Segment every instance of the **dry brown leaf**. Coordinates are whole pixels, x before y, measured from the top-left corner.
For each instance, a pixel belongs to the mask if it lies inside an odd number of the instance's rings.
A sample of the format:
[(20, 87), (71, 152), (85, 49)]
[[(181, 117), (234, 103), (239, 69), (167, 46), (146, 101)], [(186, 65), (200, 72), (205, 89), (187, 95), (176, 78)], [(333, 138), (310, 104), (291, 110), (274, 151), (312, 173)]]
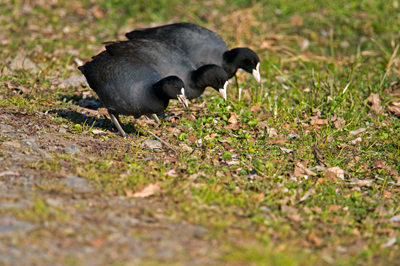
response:
[(350, 136), (354, 136), (366, 131), (368, 129), (364, 128), (360, 128), (354, 131), (351, 131), (349, 132)]
[(391, 113), (397, 117), (400, 117), (400, 107), (396, 106), (389, 106), (388, 109)]
[(291, 26), (294, 27), (299, 27), (303, 26), (303, 19), (302, 17), (298, 15), (295, 15), (291, 17), (290, 22)]
[(281, 138), (276, 139), (272, 140), (271, 140), (265, 144), (272, 145), (280, 143), (289, 143), (289, 140)]
[(91, 242), (91, 243), (94, 248), (98, 248), (102, 247), (104, 243), (106, 240), (106, 238), (104, 237), (100, 237), (93, 239)]
[(294, 168), (294, 176), (297, 177), (304, 177), (305, 175), (310, 176), (317, 176), (315, 175), (317, 174), (310, 170), (300, 162), (296, 162)]
[(336, 129), (340, 129), (341, 128), (345, 125), (346, 122), (347, 121), (339, 117), (333, 122), (333, 124)]
[(310, 233), (307, 237), (308, 241), (316, 246), (320, 246), (322, 243), (322, 239), (318, 237), (315, 233), (311, 232), (313, 233)]
[(240, 126), (239, 123), (234, 123), (236, 124), (231, 124), (224, 127), (225, 130), (238, 130)]
[(166, 162), (173, 163), (178, 161), (178, 159), (173, 157), (167, 156), (166, 155), (165, 160)]
[(96, 135), (107, 134), (107, 133), (101, 130), (95, 129), (94, 130), (93, 128), (92, 133)]
[(204, 137), (205, 140), (211, 140), (215, 138), (217, 136), (221, 136), (219, 134), (215, 133), (211, 133), (211, 134)]
[(268, 125), (264, 122), (258, 122), (256, 126), (260, 128), (268, 128)]
[(166, 176), (177, 177), (178, 176), (177, 172), (173, 169), (171, 169), (169, 170), (164, 173)]
[(312, 116), (311, 119), (311, 125), (322, 126), (328, 125), (328, 120), (326, 119), (321, 119), (316, 116)]
[(281, 205), (281, 211), (284, 213), (288, 213), (292, 214), (297, 213), (297, 209), (293, 207), (285, 205)]
[(228, 119), (228, 123), (231, 124), (237, 124), (238, 122), (237, 116), (236, 113), (232, 112), (230, 114), (230, 118)]
[(371, 104), (372, 105), (372, 109), (376, 115), (379, 114), (380, 110), (381, 106), (380, 108), (380, 103), (379, 94), (373, 93), (368, 97), (368, 100)]
[(271, 138), (275, 136), (277, 136), (277, 132), (275, 128), (269, 128), (268, 133), (269, 134), (268, 137)]
[(386, 243), (382, 243), (381, 246), (382, 249), (390, 247), (394, 245), (395, 243), (396, 245), (397, 240), (397, 236), (392, 236), (394, 237), (389, 238), (387, 242)]
[(382, 169), (386, 169), (386, 162), (382, 160), (375, 160), (371, 165), (370, 167), (373, 169), (378, 168)]
[(250, 109), (250, 110), (254, 112), (258, 112), (262, 110), (258, 104), (257, 103), (253, 105)]
[(381, 204), (382, 205), (379, 205), (376, 207), (374, 212), (377, 214), (379, 215), (377, 216), (385, 216), (389, 213), (388, 212), (385, 208), (385, 205)]
[(349, 141), (349, 144), (353, 145), (357, 145), (361, 143), (362, 142), (362, 138), (360, 137), (357, 138)]
[(399, 176), (399, 174), (397, 170), (393, 168), (388, 166), (387, 169), (390, 175), (397, 176)]
[(345, 172), (339, 167), (335, 166), (335, 167), (328, 168), (325, 173), (324, 178), (325, 176), (325, 179), (331, 180), (335, 182), (336, 182), (338, 178), (342, 180), (344, 180)]
[(338, 205), (330, 204), (332, 205), (329, 205), (328, 209), (330, 212), (337, 211), (338, 211), (340, 206)]
[(315, 194), (315, 190), (311, 188), (312, 189), (308, 189), (304, 195), (300, 198), (299, 202), (302, 202), (306, 200), (310, 195)]
[(159, 193), (161, 190), (161, 189), (158, 183), (154, 183), (156, 184), (150, 184), (147, 186), (142, 190), (138, 191), (133, 194), (132, 193), (132, 197), (141, 198), (143, 198), (151, 196), (155, 194), (155, 193)]
[(194, 136), (191, 136), (187, 139), (192, 142), (196, 142), (197, 140), (198, 139)]
[(93, 16), (97, 19), (101, 19), (104, 18), (104, 14), (100, 7), (101, 6), (95, 5), (92, 9)]
[(314, 146), (313, 151), (312, 149), (312, 153), (313, 153), (318, 164), (321, 165), (326, 166), (327, 164), (325, 163), (323, 154), (321, 153), (317, 147), (318, 146)]

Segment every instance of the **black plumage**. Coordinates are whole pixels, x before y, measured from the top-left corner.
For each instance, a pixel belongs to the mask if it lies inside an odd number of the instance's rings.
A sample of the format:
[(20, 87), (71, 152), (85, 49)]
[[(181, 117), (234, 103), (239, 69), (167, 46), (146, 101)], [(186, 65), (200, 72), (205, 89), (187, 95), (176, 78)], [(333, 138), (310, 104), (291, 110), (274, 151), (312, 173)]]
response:
[(260, 75), (259, 70), (260, 62), (259, 58), (255, 52), (248, 48), (236, 48), (229, 50), (223, 39), (216, 33), (201, 26), (189, 23), (176, 23), (158, 27), (135, 30), (126, 34), (127, 39), (132, 39), (143, 38), (159, 40), (169, 43), (183, 50), (193, 61), (197, 67), (208, 64), (215, 64), (221, 66), (226, 72), (229, 78), (233, 77), (239, 68), (253, 74), (256, 80), (260, 83)]
[(118, 118), (118, 114), (133, 115), (148, 115), (162, 112), (167, 108), (170, 99), (177, 99), (186, 106), (188, 105), (185, 95), (183, 81), (179, 78), (175, 76), (170, 76), (162, 78), (156, 70), (144, 62), (136, 58), (124, 56), (105, 56), (96, 58), (82, 66), (78, 68), (85, 76), (89, 85), (97, 94), (106, 107), (112, 120), (116, 126), (121, 135), (126, 135), (119, 123)]
[(181, 49), (167, 43), (156, 40), (144, 39), (136, 39), (128, 41), (108, 43), (106, 50), (93, 58), (112, 56), (128, 56), (140, 59), (151, 66), (163, 77), (175, 75), (184, 80), (186, 97), (189, 99), (197, 98), (203, 93), (206, 87), (210, 86), (219, 92), (225, 100), (227, 99), (226, 89), (228, 78), (226, 72), (219, 66), (213, 64), (203, 65), (197, 68), (193, 61)]

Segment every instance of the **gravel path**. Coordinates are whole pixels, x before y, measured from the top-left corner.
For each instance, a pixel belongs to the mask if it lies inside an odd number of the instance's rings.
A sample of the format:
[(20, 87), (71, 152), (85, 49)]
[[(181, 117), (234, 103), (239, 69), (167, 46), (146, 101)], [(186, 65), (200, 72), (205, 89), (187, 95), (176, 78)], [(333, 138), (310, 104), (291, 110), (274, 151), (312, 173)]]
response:
[[(143, 199), (132, 200), (123, 196), (108, 195), (103, 189), (81, 177), (67, 174), (73, 165), (59, 158), (62, 153), (70, 154), (80, 160), (95, 160), (107, 153), (114, 152), (116, 146), (129, 148), (129, 142), (119, 137), (103, 141), (78, 134), (71, 134), (58, 125), (40, 121), (42, 117), (17, 114), (0, 111), (0, 265), (111, 265), (116, 264), (141, 265), (145, 263), (166, 263), (170, 265), (215, 265), (215, 261), (209, 258), (217, 257), (216, 241), (207, 241), (207, 232), (204, 227), (192, 225), (182, 222), (175, 222), (162, 213), (167, 200)], [(47, 166), (46, 161), (58, 160), (62, 170), (54, 171)]]

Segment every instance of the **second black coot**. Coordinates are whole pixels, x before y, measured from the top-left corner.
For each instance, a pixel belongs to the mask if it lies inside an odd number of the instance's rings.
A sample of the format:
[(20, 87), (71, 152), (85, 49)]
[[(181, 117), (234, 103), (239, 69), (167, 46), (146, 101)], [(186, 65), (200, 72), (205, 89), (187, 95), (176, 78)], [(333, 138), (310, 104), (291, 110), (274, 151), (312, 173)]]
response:
[(193, 61), (179, 48), (164, 42), (156, 40), (144, 39), (136, 39), (128, 41), (106, 43), (106, 50), (93, 58), (113, 56), (127, 56), (137, 58), (143, 61), (151, 66), (163, 77), (175, 75), (184, 80), (186, 96), (189, 99), (197, 98), (203, 93), (206, 87), (210, 86), (220, 93), (222, 97), (226, 100), (227, 96), (226, 90), (228, 78), (227, 74), (221, 67), (214, 64), (203, 65), (197, 68)]
[(142, 29), (138, 29), (126, 34), (126, 38), (130, 39), (145, 38), (158, 40), (170, 43), (181, 49), (193, 60), (197, 67), (208, 64), (215, 64), (221, 66), (226, 72), (230, 79), (234, 76), (239, 68), (253, 74), (254, 77), (259, 83), (261, 79), (259, 70), (260, 64), (259, 58), (255, 52), (248, 48), (236, 48), (229, 50), (223, 39), (217, 34), (210, 30), (195, 24), (189, 23), (176, 23), (158, 27)]
[(110, 56), (106, 57), (99, 57), (78, 68), (85, 76), (89, 85), (97, 94), (106, 107), (113, 122), (122, 136), (126, 135), (119, 122), (118, 114), (133, 115), (145, 115), (156, 114), (162, 112), (167, 108), (170, 99), (178, 99), (184, 106), (188, 107), (188, 102), (185, 96), (184, 85), (183, 81), (179, 78), (175, 76), (161, 77), (156, 70), (144, 62), (136, 58), (121, 56)]

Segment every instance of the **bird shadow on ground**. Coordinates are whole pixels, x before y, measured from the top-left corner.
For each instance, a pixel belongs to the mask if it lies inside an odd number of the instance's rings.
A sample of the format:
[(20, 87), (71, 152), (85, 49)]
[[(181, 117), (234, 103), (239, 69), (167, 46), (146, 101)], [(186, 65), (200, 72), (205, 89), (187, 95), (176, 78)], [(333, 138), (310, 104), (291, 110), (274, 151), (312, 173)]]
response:
[[(104, 108), (104, 105), (95, 97), (87, 97), (83, 99), (80, 97), (71, 97), (67, 95), (63, 95), (59, 97), (61, 101), (72, 101), (72, 105), (73, 104), (82, 108), (80, 111), (67, 109), (55, 109), (49, 110), (49, 113), (54, 114), (60, 117), (65, 118), (71, 121), (78, 129), (80, 125), (81, 130), (97, 129), (108, 130), (115, 133), (119, 133), (116, 127), (112, 121), (103, 113), (99, 112), (98, 108)], [(143, 135), (135, 127), (134, 123), (126, 122), (123, 116), (121, 116), (121, 125), (126, 133), (138, 134)]]

